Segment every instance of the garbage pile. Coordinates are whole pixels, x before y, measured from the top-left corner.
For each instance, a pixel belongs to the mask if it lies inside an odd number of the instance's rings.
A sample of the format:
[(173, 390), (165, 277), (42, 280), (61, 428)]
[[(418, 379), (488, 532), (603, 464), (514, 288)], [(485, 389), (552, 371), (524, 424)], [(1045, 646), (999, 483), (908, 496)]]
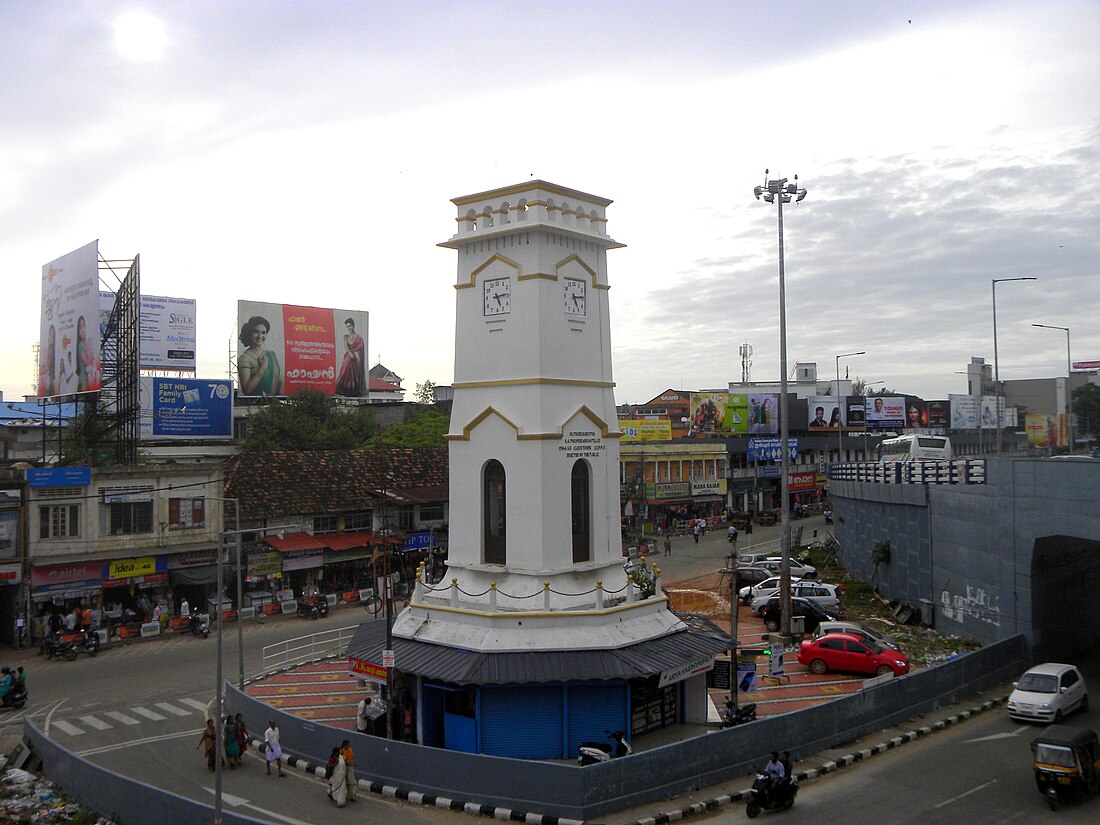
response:
[[(50, 781), (18, 768), (5, 769), (1, 763), (0, 768), (3, 772), (0, 781), (0, 823), (59, 823), (80, 822), (89, 825), (113, 825), (112, 821), (89, 812), (77, 802), (66, 797)], [(0, 757), (0, 762), (7, 761)]]

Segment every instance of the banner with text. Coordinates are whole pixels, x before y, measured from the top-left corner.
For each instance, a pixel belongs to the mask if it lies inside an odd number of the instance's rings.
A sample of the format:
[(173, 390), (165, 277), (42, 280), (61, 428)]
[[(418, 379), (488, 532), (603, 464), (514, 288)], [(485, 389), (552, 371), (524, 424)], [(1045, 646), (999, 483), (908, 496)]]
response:
[(899, 430), (904, 428), (906, 415), (906, 401), (905, 397), (883, 396), (867, 397), (865, 407), (866, 429), (871, 430)]
[(142, 376), (140, 380), (140, 397), (141, 414), (139, 435), (142, 440), (162, 440), (204, 438), (228, 439), (233, 437), (233, 400), (232, 385), (229, 380), (182, 379)]
[(38, 397), (46, 398), (101, 390), (101, 341), (99, 325), (98, 268), (98, 240), (42, 266)]

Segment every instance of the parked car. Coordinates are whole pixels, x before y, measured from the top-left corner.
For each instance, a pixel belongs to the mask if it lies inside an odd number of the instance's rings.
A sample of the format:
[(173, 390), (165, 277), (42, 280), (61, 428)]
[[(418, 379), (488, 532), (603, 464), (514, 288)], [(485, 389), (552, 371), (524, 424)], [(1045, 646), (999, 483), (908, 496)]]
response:
[[(828, 612), (836, 614), (840, 614), (841, 608), (840, 589), (835, 585), (803, 580), (792, 583), (791, 588), (792, 597), (805, 598), (817, 604)], [(758, 615), (773, 593), (755, 597), (751, 603), (752, 611)]]
[(748, 552), (739, 554), (737, 560), (738, 565), (745, 566), (756, 566), (761, 562), (765, 561), (773, 555), (770, 551), (768, 552)]
[(1075, 710), (1088, 711), (1089, 699), (1086, 684), (1079, 670), (1074, 665), (1059, 663), (1045, 663), (1030, 668), (1016, 683), (1006, 705), (1010, 718), (1057, 724)]
[[(801, 597), (793, 597), (791, 601), (792, 616), (803, 617), (805, 632), (812, 632), (822, 621), (836, 621), (839, 617), (828, 612), (815, 603)], [(781, 614), (780, 599), (779, 595), (773, 595), (761, 610), (760, 615), (769, 631), (774, 632), (778, 631), (781, 625)]]
[[(816, 568), (811, 565), (800, 562), (791, 557), (790, 564), (791, 577), (796, 576), (800, 578), (816, 578), (817, 574)], [(780, 572), (782, 564), (782, 557), (770, 556), (764, 560), (756, 563), (756, 565), (772, 570), (776, 573)]]
[(891, 673), (899, 677), (909, 671), (909, 663), (905, 654), (894, 649), (868, 644), (855, 635), (842, 633), (830, 633), (818, 638), (804, 640), (800, 646), (798, 662), (806, 666), (815, 674), (823, 674), (830, 670), (880, 675)]
[(865, 641), (896, 650), (901, 650), (894, 638), (878, 630), (859, 623), (848, 621), (838, 621), (836, 622), (822, 622), (813, 633), (815, 638), (819, 638), (829, 633), (847, 633), (858, 637)]
[(736, 581), (735, 585), (739, 590), (744, 587), (752, 587), (773, 576), (773, 572), (764, 568), (749, 566), (739, 566), (735, 568), (734, 574)]
[[(765, 594), (775, 594), (780, 588), (781, 577), (773, 574), (766, 579), (757, 584), (750, 587), (742, 587), (738, 592), (739, 597), (744, 604), (751, 604), (756, 597)], [(792, 583), (800, 580), (792, 577)]]

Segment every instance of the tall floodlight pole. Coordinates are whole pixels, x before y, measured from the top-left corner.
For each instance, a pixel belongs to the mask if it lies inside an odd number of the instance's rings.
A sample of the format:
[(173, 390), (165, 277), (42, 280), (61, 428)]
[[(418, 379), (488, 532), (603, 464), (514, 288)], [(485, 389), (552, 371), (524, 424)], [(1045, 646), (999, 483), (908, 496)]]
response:
[(1067, 372), (1066, 395), (1066, 407), (1068, 434), (1068, 452), (1072, 455), (1074, 448), (1074, 431), (1072, 415), (1071, 397), (1072, 391), (1071, 382), (1072, 368), (1071, 351), (1070, 328), (1052, 325), (1032, 323), (1033, 327), (1061, 330), (1066, 333), (1067, 349)]
[[(1037, 280), (1034, 276), (992, 279), (993, 336), (994, 337), (995, 401), (996, 431), (996, 454), (999, 458), (1002, 453), (1002, 437), (1003, 421), (1001, 395), (1001, 385), (999, 379), (999, 366), (997, 328), (996, 285), (1001, 282)], [(979, 419), (979, 428), (981, 423)]]
[(789, 432), (787, 386), (787, 369), (783, 216), (782, 206), (794, 197), (796, 203), (802, 201), (807, 193), (806, 189), (798, 186), (798, 175), (791, 184), (785, 178), (769, 180), (767, 168), (765, 174), (765, 184), (754, 188), (755, 198), (777, 204), (779, 268), (778, 273), (780, 317), (780, 391), (781, 463), (781, 584), (780, 593), (781, 615), (781, 633), (785, 636), (791, 635), (791, 607), (790, 562), (791, 541), (789, 495)]
[[(836, 393), (838, 408), (843, 404), (839, 391), (840, 387), (840, 374), (839, 369), (840, 363), (840, 359), (849, 357), (865, 355), (865, 351), (848, 353), (836, 355), (836, 374), (837, 378), (836, 385)], [(839, 464), (842, 460), (842, 446), (843, 414), (838, 419), (838, 454), (837, 463)]]

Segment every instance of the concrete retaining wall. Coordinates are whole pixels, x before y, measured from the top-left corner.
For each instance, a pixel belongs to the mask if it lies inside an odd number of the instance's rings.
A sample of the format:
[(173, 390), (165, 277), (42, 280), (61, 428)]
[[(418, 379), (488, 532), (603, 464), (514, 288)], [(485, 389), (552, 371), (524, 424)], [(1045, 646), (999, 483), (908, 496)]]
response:
[(322, 765), (333, 747), (346, 737), (353, 741), (359, 778), (433, 795), (524, 811), (585, 820), (625, 808), (672, 797), (746, 774), (774, 748), (788, 749), (797, 759), (954, 702), (1019, 674), (1025, 667), (1023, 638), (1013, 637), (931, 668), (837, 699), (826, 704), (659, 748), (583, 769), (568, 763), (536, 762), (454, 752), (381, 739), (325, 726), (276, 710), (229, 687), (228, 708), (243, 714), (250, 731), (261, 737), (269, 719), (276, 719), (285, 749)]
[[(200, 823), (213, 822), (214, 806), (200, 803), (111, 772), (88, 761), (63, 748), (45, 736), (29, 717), (24, 722), (24, 736), (33, 750), (42, 760), (43, 771), (49, 779), (82, 804), (111, 819), (119, 825), (147, 825), (152, 821), (163, 823)], [(222, 821), (226, 825), (264, 825), (264, 821), (242, 816), (229, 811), (223, 811)]]

